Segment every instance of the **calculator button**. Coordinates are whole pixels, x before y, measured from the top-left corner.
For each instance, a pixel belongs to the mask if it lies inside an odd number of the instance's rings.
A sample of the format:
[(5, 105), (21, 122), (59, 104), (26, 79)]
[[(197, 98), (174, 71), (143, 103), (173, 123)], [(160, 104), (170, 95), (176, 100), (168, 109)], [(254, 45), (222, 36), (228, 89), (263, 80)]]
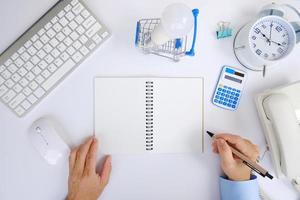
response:
[(231, 103), (234, 101), (230, 100), (227, 102)]
[(226, 89), (229, 87), (225, 86), (223, 87)]
[(230, 107), (233, 105), (229, 103), (228, 102), (227, 106)]
[(233, 96), (230, 96), (230, 99), (233, 99)]
[(216, 99), (213, 100), (215, 101), (213, 102), (218, 103), (218, 100)]
[(230, 87), (227, 88), (230, 90), (232, 90), (232, 88)]
[(224, 97), (220, 97), (220, 100), (224, 100)]
[(233, 104), (236, 105), (238, 103), (235, 101), (233, 101)]
[(226, 98), (223, 100), (226, 102), (228, 102), (228, 99)]
[(216, 96), (215, 98), (218, 99), (221, 97), (217, 95)]
[(236, 90), (236, 92), (240, 93), (240, 90)]
[(238, 100), (237, 96), (236, 98), (235, 96), (234, 100)]
[(232, 93), (228, 90), (227, 93), (228, 94)]
[(221, 92), (221, 96), (224, 96), (226, 94), (222, 93)]
[(217, 92), (217, 95), (220, 95), (221, 93), (222, 92)]
[(229, 95), (227, 94), (224, 96), (227, 98), (229, 98)]
[(224, 89), (222, 89), (222, 92), (226, 92), (226, 90)]
[(232, 105), (232, 108), (236, 108), (236, 106), (234, 105)]
[(232, 90), (235, 92), (237, 90), (233, 88)]
[(234, 95), (235, 93), (236, 92), (231, 92), (231, 95)]
[(227, 103), (225, 102), (223, 102), (223, 104), (225, 107)]
[(219, 88), (218, 87), (218, 91), (221, 91), (223, 89)]

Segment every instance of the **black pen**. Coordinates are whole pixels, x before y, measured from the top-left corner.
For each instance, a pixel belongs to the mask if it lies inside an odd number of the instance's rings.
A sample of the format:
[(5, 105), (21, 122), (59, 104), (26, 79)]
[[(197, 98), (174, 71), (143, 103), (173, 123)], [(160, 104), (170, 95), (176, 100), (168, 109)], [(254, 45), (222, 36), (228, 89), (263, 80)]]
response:
[[(269, 177), (267, 178), (273, 179), (273, 176), (270, 174), (269, 174), (267, 170), (266, 170), (255, 162), (254, 162), (247, 157), (236, 149), (229, 144), (228, 144), (230, 147), (234, 155), (241, 159), (245, 165), (246, 165), (253, 170), (259, 174), (264, 177)], [(207, 131), (207, 133), (210, 137), (214, 137), (215, 134), (209, 131)]]

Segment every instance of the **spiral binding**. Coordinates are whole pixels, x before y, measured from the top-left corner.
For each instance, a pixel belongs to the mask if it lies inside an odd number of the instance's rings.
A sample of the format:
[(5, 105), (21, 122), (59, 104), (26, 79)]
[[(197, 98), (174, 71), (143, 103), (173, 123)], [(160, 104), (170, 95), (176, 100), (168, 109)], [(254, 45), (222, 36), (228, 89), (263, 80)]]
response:
[(153, 149), (153, 106), (153, 81), (146, 81), (146, 92), (145, 90), (146, 98), (146, 114), (145, 112), (146, 120), (146, 135), (145, 139), (146, 145), (146, 151), (152, 151)]

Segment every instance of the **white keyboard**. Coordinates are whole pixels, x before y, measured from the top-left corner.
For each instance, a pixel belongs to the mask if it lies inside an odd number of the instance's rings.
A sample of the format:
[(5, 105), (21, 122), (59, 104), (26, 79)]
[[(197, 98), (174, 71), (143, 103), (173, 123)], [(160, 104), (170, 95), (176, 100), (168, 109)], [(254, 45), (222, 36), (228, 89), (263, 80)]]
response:
[(54, 6), (40, 19), (4, 52), (0, 57), (0, 99), (5, 104), (16, 114), (21, 117), (27, 113), (42, 99), (64, 78), (104, 41), (111, 35), (104, 26), (86, 7), (81, 1), (75, 0), (64, 0), (59, 2)]

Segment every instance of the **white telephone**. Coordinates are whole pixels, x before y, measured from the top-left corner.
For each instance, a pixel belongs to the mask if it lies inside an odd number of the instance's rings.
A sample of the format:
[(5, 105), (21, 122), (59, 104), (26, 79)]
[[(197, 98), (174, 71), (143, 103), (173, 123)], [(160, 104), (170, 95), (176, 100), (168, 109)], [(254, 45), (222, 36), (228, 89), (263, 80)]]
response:
[(256, 103), (258, 111), (262, 124), (268, 145), (270, 149), (274, 165), (276, 176), (280, 178), (285, 176), (291, 179), (295, 179), (300, 177), (300, 82), (297, 82), (290, 85), (266, 91), (258, 95), (256, 99)]

